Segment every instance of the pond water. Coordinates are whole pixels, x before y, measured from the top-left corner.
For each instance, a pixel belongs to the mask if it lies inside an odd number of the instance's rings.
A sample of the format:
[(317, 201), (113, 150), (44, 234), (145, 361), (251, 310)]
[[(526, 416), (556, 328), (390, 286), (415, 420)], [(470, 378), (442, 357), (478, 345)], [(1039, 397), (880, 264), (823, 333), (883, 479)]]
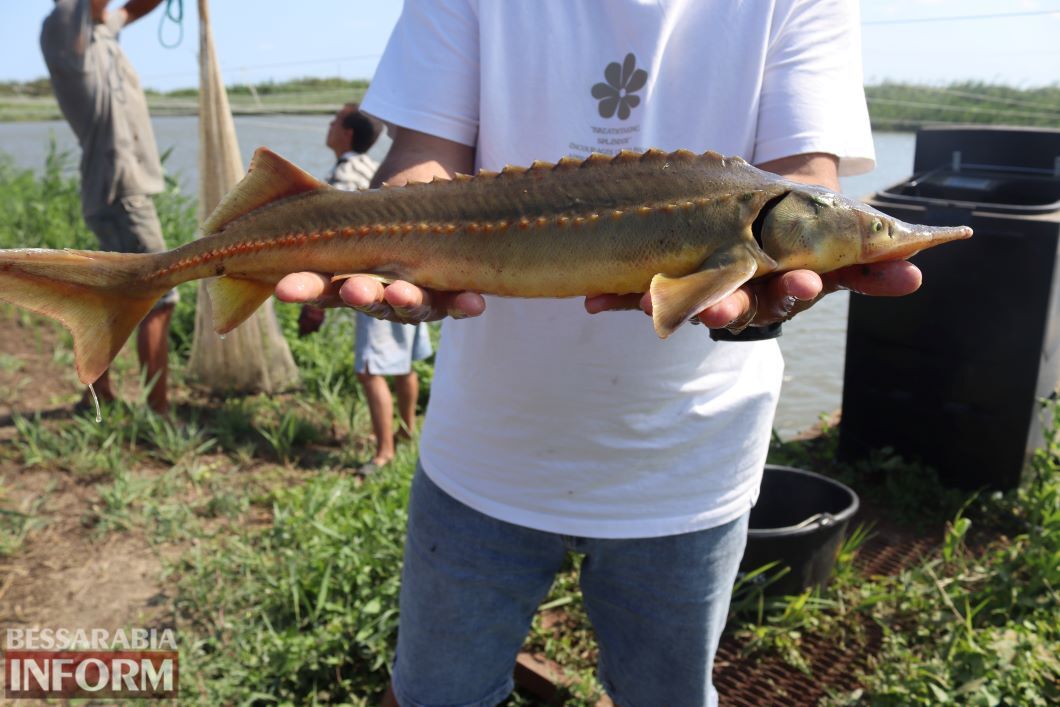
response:
[[(787, 363), (783, 390), (775, 425), (781, 436), (786, 438), (813, 425), (822, 413), (831, 413), (839, 408), (841, 399), (848, 293), (835, 293), (787, 324), (779, 341)], [(323, 145), (330, 116), (276, 116), (236, 116), (235, 122), (245, 162), (258, 146), (265, 145), (313, 174), (323, 176), (333, 163), (332, 153)], [(76, 140), (64, 121), (0, 124), (0, 151), (8, 153), (19, 166), (38, 169), (43, 165), (50, 139), (54, 139), (59, 149), (72, 152), (71, 167), (75, 168), (79, 154)], [(915, 139), (911, 133), (874, 133), (878, 165), (871, 174), (842, 179), (843, 191), (851, 196), (863, 196), (900, 181), (911, 173)], [(155, 118), (153, 122), (160, 151), (172, 149), (165, 162), (167, 171), (177, 176), (184, 191), (193, 195), (197, 181), (197, 118), (189, 116)], [(385, 134), (371, 153), (379, 160), (390, 146)]]

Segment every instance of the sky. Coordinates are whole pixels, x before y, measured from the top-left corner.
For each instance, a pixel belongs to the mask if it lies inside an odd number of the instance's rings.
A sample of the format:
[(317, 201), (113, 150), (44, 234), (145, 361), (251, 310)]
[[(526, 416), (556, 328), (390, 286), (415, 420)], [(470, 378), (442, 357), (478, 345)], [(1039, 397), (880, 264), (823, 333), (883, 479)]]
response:
[[(1031, 87), (1060, 83), (1060, 0), (861, 0), (864, 71), (867, 84), (889, 80), (937, 85), (966, 80)], [(308, 76), (340, 76), (346, 78), (370, 78), (401, 10), (401, 0), (215, 0), (211, 5), (211, 24), (226, 83), (254, 83)], [(184, 0), (183, 39), (176, 48), (165, 48), (159, 38), (172, 45), (179, 36), (179, 25), (163, 19), (165, 4), (123, 33), (122, 42), (146, 87), (165, 90), (194, 86), (197, 81), (197, 0)], [(38, 43), (40, 22), (53, 6), (53, 0), (0, 0), (0, 80), (26, 80), (47, 76)]]

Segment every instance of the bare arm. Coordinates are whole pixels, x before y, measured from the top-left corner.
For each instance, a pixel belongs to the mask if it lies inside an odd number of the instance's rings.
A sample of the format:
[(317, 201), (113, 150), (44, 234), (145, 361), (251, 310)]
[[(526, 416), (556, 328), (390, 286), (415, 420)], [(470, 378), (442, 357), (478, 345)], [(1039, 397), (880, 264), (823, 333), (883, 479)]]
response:
[(373, 189), (385, 183), (400, 185), (410, 181), (429, 181), (435, 177), (450, 178), (457, 173), (471, 174), (474, 163), (474, 148), (435, 136), (409, 129), (397, 128), (393, 144), (387, 156), (377, 171), (372, 181)]
[(90, 13), (92, 21), (98, 23), (103, 22), (103, 18), (106, 11), (106, 6), (110, 0), (91, 0), (90, 7)]
[(126, 13), (125, 25), (128, 25), (146, 15), (156, 8), (161, 2), (161, 0), (130, 0), (120, 9)]
[(810, 184), (817, 184), (836, 191), (840, 190), (838, 175), (838, 159), (833, 155), (822, 153), (807, 153), (782, 158), (758, 164), (759, 168), (782, 176), (793, 181)]
[(110, 0), (92, 0), (92, 16), (94, 21), (101, 22), (116, 23), (116, 27), (125, 27), (151, 12), (160, 4), (163, 0), (129, 0), (121, 8), (108, 12), (104, 9)]

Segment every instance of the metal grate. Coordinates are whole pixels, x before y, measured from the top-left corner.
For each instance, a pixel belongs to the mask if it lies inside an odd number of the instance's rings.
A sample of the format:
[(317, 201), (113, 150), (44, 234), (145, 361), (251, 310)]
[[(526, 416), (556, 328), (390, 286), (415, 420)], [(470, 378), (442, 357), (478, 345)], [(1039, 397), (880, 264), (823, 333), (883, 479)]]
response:
[[(724, 707), (799, 707), (816, 705), (826, 695), (853, 691), (859, 687), (858, 676), (868, 668), (870, 658), (879, 652), (882, 642), (882, 630), (867, 618), (862, 623), (861, 639), (837, 644), (835, 637), (804, 636), (801, 652), (812, 670), (808, 675), (785, 663), (779, 657), (741, 656), (742, 644), (729, 634), (723, 638), (715, 661), (714, 680)], [(895, 537), (889, 533), (882, 533), (867, 540), (858, 553), (855, 563), (859, 571), (866, 576), (881, 575), (894, 575), (916, 563), (938, 543), (934, 540), (921, 537)]]
[[(870, 659), (880, 651), (883, 633), (879, 626), (866, 617), (857, 631), (851, 630), (847, 642), (838, 641), (832, 636), (804, 635), (801, 652), (811, 669), (811, 674), (805, 674), (774, 656), (742, 656), (742, 643), (729, 633), (724, 636), (715, 659), (714, 679), (723, 707), (806, 707), (816, 705), (826, 696), (851, 692), (859, 687), (858, 676), (868, 669)], [(882, 524), (859, 550), (854, 562), (858, 571), (865, 576), (894, 575), (918, 562), (939, 543), (932, 538), (914, 535), (907, 530)], [(540, 658), (522, 654), (516, 674), (517, 683), (525, 690), (550, 704), (564, 704), (560, 686), (563, 682), (563, 669)], [(607, 705), (611, 702), (605, 699), (600, 705)]]
[(863, 625), (863, 643), (838, 644), (832, 637), (805, 636), (801, 651), (810, 666), (811, 674), (807, 675), (776, 657), (744, 657), (740, 656), (741, 644), (731, 636), (723, 639), (715, 662), (714, 681), (721, 697), (721, 704), (727, 707), (766, 707), (770, 706), (797, 707), (815, 705), (828, 694), (850, 692), (858, 687), (857, 676), (867, 668), (869, 657), (878, 652), (882, 641), (882, 631), (873, 623), (865, 621)]
[(859, 550), (854, 563), (859, 572), (866, 576), (889, 575), (897, 575), (903, 570), (915, 564), (939, 544), (932, 538), (912, 538), (896, 541), (881, 535), (869, 538)]

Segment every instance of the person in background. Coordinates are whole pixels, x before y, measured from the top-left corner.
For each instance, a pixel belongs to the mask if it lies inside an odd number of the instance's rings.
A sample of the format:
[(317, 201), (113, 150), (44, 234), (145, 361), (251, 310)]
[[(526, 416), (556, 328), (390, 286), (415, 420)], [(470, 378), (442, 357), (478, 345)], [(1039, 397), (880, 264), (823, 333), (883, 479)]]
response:
[[(369, 409), (376, 446), (374, 457), (358, 470), (365, 475), (387, 464), (394, 457), (396, 440), (408, 438), (414, 431), (419, 387), (418, 375), (412, 370), (412, 361), (428, 358), (433, 353), (426, 324), (411, 325), (383, 321), (359, 312), (357, 316), (355, 367), (364, 390)], [(367, 153), (379, 138), (383, 125), (360, 111), (357, 103), (347, 103), (337, 112), (329, 125), (326, 143), (335, 153), (336, 162), (326, 180), (333, 187), (348, 191), (367, 189), (379, 166)], [(324, 309), (305, 304), (299, 318), (299, 335), (305, 336), (318, 330), (324, 319)], [(402, 428), (395, 434), (393, 428), (393, 398), (385, 376), (393, 376)]]
[(350, 191), (369, 188), (372, 179), (380, 165), (366, 153), (375, 145), (383, 128), (379, 121), (361, 112), (358, 104), (350, 102), (344, 105), (335, 115), (330, 123), (326, 143), (336, 156), (336, 162), (327, 179), (328, 183), (340, 189)]
[[(333, 284), (329, 273), (292, 273), (276, 286), (280, 300), (343, 304), (408, 321), (446, 317), (409, 505), (396, 654), (387, 705), (495, 705), (511, 692), (513, 664), (535, 613), (570, 551), (583, 554), (580, 579), (584, 602), (599, 642), (599, 680), (617, 705), (716, 706), (711, 673), (767, 452), (784, 367), (776, 340), (780, 323), (840, 286), (875, 295), (905, 295), (919, 287), (920, 272), (907, 262), (842, 269), (824, 276), (802, 269), (749, 283), (696, 317), (704, 326), (686, 326), (661, 342), (642, 311), (597, 312), (644, 307), (641, 295), (558, 300), (484, 298), (473, 292), (429, 292), (402, 281), (384, 285), (364, 276)], [(512, 3), (495, 0), (407, 0), (362, 107), (391, 126), (394, 143), (376, 178), (399, 184), (598, 151), (680, 149), (736, 155), (790, 179), (839, 189), (838, 175), (871, 169), (874, 155), (862, 84), (858, 8), (855, 0), (764, 0), (749, 2), (600, 0)]]
[[(162, 0), (131, 0), (113, 12), (106, 9), (109, 0), (58, 0), (43, 24), (40, 43), (58, 105), (80, 143), (82, 154), (80, 165), (82, 211), (86, 223), (99, 240), (101, 250), (137, 253), (165, 251), (166, 247), (152, 197), (164, 189), (163, 174), (145, 97), (137, 75), (118, 42), (119, 32), (154, 9)], [(150, 408), (159, 413), (167, 413), (168, 333), (177, 293), (170, 290), (144, 319), (137, 334), (137, 351), (150, 389), (146, 398)], [(117, 397), (107, 371), (93, 385), (100, 399), (113, 400)]]
[[(358, 103), (347, 103), (335, 113), (329, 125), (325, 143), (335, 154), (336, 161), (326, 178), (328, 184), (340, 190), (353, 191), (369, 188), (371, 180), (380, 165), (367, 154), (378, 138), (383, 126), (378, 121), (360, 112)], [(325, 318), (325, 309), (306, 304), (302, 307), (299, 319), (299, 336), (304, 337), (319, 330)]]

